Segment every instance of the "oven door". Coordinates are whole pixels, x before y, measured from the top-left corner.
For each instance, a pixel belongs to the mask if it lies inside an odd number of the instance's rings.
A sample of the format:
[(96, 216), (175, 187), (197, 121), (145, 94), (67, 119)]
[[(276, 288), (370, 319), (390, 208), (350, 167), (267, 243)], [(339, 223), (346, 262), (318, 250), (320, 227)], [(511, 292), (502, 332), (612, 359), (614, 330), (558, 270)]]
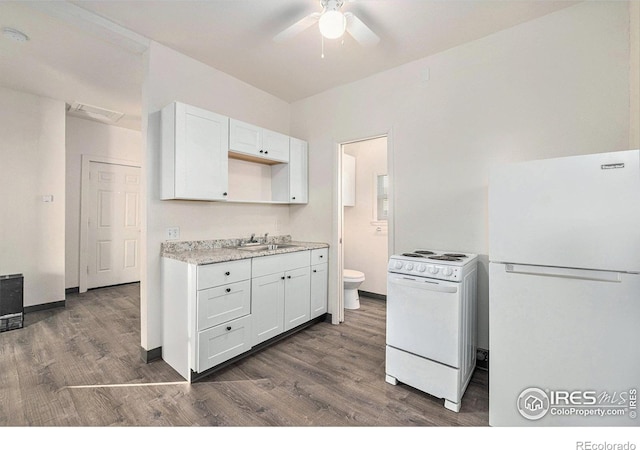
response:
[(387, 307), (387, 345), (456, 368), (460, 367), (459, 345), (460, 341), (460, 287), (458, 283), (418, 277), (389, 273), (388, 278)]

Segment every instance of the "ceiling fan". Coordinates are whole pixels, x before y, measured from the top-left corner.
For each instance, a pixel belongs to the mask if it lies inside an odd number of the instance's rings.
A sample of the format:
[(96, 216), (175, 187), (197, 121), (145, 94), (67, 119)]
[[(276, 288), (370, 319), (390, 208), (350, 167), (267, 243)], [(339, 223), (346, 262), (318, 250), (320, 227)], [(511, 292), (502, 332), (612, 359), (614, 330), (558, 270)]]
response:
[(273, 39), (277, 42), (281, 42), (293, 37), (318, 22), (321, 35), (325, 38), (330, 39), (336, 39), (342, 37), (345, 31), (349, 33), (358, 43), (364, 46), (374, 46), (381, 40), (375, 33), (356, 16), (350, 12), (343, 13), (340, 9), (347, 0), (321, 0), (322, 12), (315, 12), (305, 17), (279, 33)]

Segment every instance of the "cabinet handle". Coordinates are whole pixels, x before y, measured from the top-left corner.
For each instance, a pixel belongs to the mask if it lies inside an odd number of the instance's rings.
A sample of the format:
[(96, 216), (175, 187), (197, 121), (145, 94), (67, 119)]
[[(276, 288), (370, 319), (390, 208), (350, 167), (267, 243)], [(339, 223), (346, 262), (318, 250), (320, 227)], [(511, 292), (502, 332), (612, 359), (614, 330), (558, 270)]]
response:
[(260, 150), (259, 153), (264, 153), (264, 150)]
[(263, 152), (266, 154), (268, 154), (268, 151)]
[(229, 193), (225, 192), (224, 191), (223, 196), (227, 196), (228, 194)]
[(227, 293), (231, 292), (231, 288), (227, 288), (226, 291)]
[(292, 197), (293, 200), (297, 199), (295, 198), (297, 197)]
[(323, 258), (324, 255), (319, 255), (320, 258)]
[(230, 275), (230, 272), (226, 271), (228, 272), (225, 272), (225, 275), (228, 276)]
[(283, 280), (286, 278), (283, 276), (280, 278)]
[(291, 276), (287, 276), (288, 279), (291, 279)]
[(233, 328), (231, 326), (227, 326), (226, 329), (228, 331), (229, 331)]

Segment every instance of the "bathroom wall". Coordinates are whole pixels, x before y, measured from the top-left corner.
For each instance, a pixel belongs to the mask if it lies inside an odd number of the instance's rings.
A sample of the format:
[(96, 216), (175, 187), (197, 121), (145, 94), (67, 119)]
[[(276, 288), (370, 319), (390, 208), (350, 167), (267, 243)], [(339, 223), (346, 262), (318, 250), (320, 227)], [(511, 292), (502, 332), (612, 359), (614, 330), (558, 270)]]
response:
[(386, 224), (374, 222), (374, 208), (376, 196), (375, 185), (377, 175), (387, 174), (387, 137), (373, 139), (343, 145), (343, 152), (356, 158), (355, 181), (355, 206), (349, 207), (344, 207), (344, 231), (343, 235), (344, 251), (344, 265), (346, 269), (358, 270), (365, 274), (365, 279), (359, 290), (377, 294), (386, 295), (386, 278), (388, 255), (388, 228)]

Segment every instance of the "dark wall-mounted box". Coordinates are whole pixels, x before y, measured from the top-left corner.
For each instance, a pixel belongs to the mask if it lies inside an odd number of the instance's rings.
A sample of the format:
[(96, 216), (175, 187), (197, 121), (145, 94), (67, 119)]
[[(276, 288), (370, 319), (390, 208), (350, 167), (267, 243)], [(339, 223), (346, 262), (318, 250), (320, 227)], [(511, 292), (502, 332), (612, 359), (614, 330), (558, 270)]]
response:
[(24, 279), (22, 274), (14, 274), (10, 275), (0, 275), (0, 332), (21, 328), (23, 327), (24, 319), (23, 288)]

